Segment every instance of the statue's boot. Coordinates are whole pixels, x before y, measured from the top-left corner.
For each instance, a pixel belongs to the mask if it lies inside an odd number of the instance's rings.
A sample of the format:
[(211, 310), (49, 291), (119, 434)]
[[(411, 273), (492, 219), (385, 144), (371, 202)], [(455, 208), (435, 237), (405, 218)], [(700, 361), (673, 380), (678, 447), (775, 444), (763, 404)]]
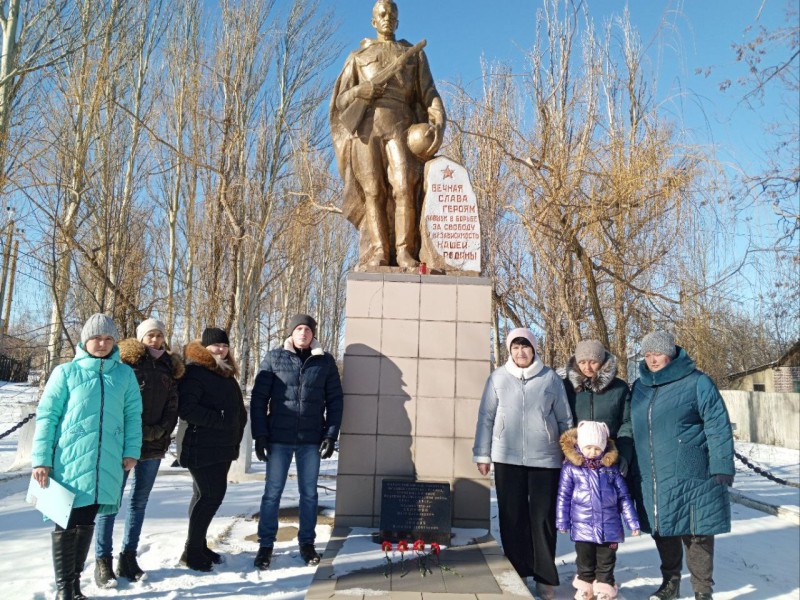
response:
[(409, 210), (404, 208), (398, 207), (395, 212), (395, 223), (396, 255), (397, 265), (406, 268), (416, 268), (419, 263), (413, 256), (412, 251), (414, 244), (416, 219), (414, 210)]
[(385, 224), (385, 218), (382, 217), (374, 202), (366, 202), (366, 213), (364, 217), (366, 221), (366, 230), (370, 237), (370, 242), (369, 259), (365, 265), (372, 267), (384, 266), (388, 265), (388, 228)]

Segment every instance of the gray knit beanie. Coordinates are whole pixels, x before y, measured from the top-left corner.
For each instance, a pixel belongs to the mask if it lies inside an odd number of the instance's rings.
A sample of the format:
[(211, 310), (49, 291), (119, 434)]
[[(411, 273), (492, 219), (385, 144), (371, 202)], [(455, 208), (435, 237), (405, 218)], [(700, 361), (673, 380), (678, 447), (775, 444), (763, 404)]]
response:
[(577, 344), (575, 351), (575, 360), (579, 363), (582, 361), (588, 360), (595, 361), (602, 364), (604, 361), (606, 351), (603, 345), (598, 340), (583, 340)]
[(151, 331), (157, 330), (161, 332), (164, 337), (166, 337), (166, 329), (164, 323), (154, 318), (148, 318), (138, 325), (136, 331), (136, 336), (138, 341), (142, 342), (146, 334)]
[(655, 331), (648, 334), (642, 339), (641, 346), (641, 354), (644, 355), (649, 352), (663, 354), (672, 359), (677, 355), (677, 350), (675, 344), (674, 337), (671, 333), (664, 331)]
[(87, 320), (82, 329), (80, 338), (83, 345), (91, 338), (96, 336), (105, 335), (112, 337), (115, 341), (119, 339), (117, 329), (111, 317), (101, 313), (95, 313)]

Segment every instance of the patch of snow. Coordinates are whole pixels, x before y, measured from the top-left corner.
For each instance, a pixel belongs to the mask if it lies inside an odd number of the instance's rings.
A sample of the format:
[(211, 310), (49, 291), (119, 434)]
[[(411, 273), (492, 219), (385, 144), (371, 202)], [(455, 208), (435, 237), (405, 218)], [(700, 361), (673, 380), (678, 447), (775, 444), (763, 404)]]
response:
[(496, 577), (496, 581), (504, 593), (519, 596), (527, 596), (529, 592), (527, 587), (522, 579), (513, 572), (505, 572)]

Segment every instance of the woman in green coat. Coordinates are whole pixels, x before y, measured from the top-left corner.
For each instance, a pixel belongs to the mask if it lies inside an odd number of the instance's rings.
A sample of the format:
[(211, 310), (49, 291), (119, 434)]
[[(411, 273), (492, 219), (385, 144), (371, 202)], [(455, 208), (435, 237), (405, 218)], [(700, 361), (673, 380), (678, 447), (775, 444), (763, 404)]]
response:
[(96, 514), (117, 512), (121, 494), (123, 471), (134, 467), (139, 457), (142, 439), (141, 415), (142, 405), (138, 382), (132, 368), (121, 363), (115, 341), (119, 335), (111, 318), (99, 313), (89, 318), (83, 328), (73, 361), (56, 367), (50, 377), (38, 406), (32, 454), (33, 477), (44, 489), (50, 477), (76, 494), (66, 529), (58, 525), (52, 535), (53, 557), (58, 600), (84, 599), (79, 584), (80, 576), (92, 539)]
[(617, 376), (617, 358), (606, 350), (600, 342), (595, 340), (584, 340), (577, 344), (574, 355), (569, 359), (562, 375), (568, 400), (576, 423), (582, 421), (595, 421), (605, 423), (609, 430), (608, 438), (614, 441), (619, 454), (619, 468), (622, 475), (627, 476), (633, 453), (633, 444), (630, 411), (630, 391), (627, 384)]
[(731, 518), (728, 490), (734, 475), (732, 428), (723, 399), (711, 379), (699, 370), (683, 348), (676, 347), (671, 333), (657, 330), (645, 336), (640, 347), (645, 359), (639, 365), (640, 377), (633, 384), (631, 410), (637, 461), (641, 476), (640, 519), (643, 531), (652, 533), (661, 559), (662, 585), (650, 598), (657, 600), (674, 600), (680, 597), (680, 582), (684, 547), (696, 600), (712, 600), (714, 535), (730, 532)]

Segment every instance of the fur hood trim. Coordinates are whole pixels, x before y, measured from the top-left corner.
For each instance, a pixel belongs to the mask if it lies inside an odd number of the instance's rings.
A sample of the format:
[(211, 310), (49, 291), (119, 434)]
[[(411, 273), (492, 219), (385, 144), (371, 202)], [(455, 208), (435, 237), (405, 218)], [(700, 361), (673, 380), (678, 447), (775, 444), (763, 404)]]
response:
[[(323, 355), (324, 351), (320, 344), (316, 338), (312, 338), (311, 345), (310, 344), (311, 351), (311, 355)], [(285, 340), (283, 345), (283, 349), (291, 353), (295, 354), (295, 348), (292, 342), (292, 338), (290, 337)]]
[[(121, 361), (130, 366), (135, 365), (147, 352), (146, 347), (143, 343), (133, 338), (128, 338), (118, 342)], [(171, 365), (173, 377), (180, 380), (186, 370), (182, 359), (167, 349), (165, 353), (167, 355)]]
[(225, 378), (237, 377), (239, 373), (237, 364), (230, 351), (227, 358), (227, 363), (233, 368), (229, 369), (221, 369), (214, 356), (202, 344), (201, 340), (196, 340), (189, 343), (186, 347), (184, 352), (187, 364), (195, 364), (206, 368)]
[(576, 392), (580, 392), (587, 390), (596, 393), (602, 393), (611, 385), (617, 374), (617, 360), (615, 356), (606, 351), (604, 361), (597, 373), (590, 379), (585, 376), (581, 371), (574, 355), (570, 357), (564, 369), (566, 375)]
[[(566, 460), (577, 466), (582, 466), (584, 462), (585, 458), (577, 447), (577, 428), (571, 428), (563, 433), (560, 438), (560, 444)], [(600, 461), (603, 466), (610, 467), (618, 462), (619, 454), (615, 444), (613, 440), (608, 439), (605, 452)]]

